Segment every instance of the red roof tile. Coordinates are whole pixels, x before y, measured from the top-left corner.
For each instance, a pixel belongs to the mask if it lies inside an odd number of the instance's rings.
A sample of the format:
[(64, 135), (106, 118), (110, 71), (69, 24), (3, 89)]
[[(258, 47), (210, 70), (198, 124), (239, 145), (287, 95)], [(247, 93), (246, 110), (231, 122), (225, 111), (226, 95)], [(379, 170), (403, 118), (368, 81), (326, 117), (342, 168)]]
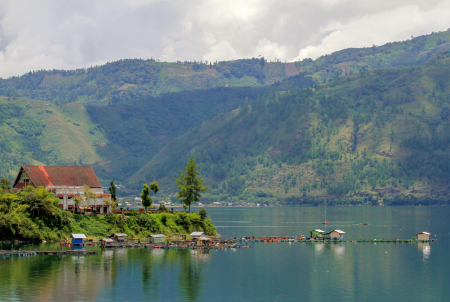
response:
[[(26, 172), (34, 186), (82, 186), (86, 185), (92, 188), (101, 188), (101, 186), (92, 167), (90, 166), (22, 166), (22, 170)], [(16, 181), (17, 184), (19, 176)]]

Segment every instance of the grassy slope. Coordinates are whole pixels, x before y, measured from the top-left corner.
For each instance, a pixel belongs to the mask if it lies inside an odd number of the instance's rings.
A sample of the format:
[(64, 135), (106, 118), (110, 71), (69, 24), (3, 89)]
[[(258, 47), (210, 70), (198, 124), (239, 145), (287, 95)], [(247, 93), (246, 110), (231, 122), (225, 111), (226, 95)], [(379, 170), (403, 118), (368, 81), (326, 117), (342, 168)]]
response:
[[(89, 133), (94, 127), (87, 114), (84, 106), (76, 103), (58, 107), (46, 102), (23, 98), (9, 99), (0, 97), (0, 106), (16, 106), (22, 108), (24, 112), (19, 116), (7, 117), (0, 126), (1, 131), (0, 144), (4, 141), (5, 147), (0, 150), (7, 161), (3, 163), (1, 174), (14, 179), (21, 164), (60, 164), (71, 165), (75, 163), (80, 164), (80, 158), (83, 164), (91, 164), (103, 160), (98, 154), (95, 146), (108, 141), (100, 131), (94, 131), (93, 134)], [(18, 133), (14, 127), (21, 121), (27, 120), (37, 121), (45, 123), (45, 127), (39, 135), (35, 136), (24, 133)]]

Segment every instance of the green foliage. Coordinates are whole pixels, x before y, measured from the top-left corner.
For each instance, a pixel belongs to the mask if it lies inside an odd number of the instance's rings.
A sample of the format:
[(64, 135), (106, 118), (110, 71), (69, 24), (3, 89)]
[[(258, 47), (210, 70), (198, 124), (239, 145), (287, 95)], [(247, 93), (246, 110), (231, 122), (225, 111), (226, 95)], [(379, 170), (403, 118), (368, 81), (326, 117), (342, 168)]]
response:
[(0, 186), (1, 190), (7, 190), (11, 189), (11, 186), (13, 182), (10, 180), (3, 177), (0, 180)]
[(199, 214), (202, 220), (205, 220), (206, 219), (208, 215), (207, 210), (203, 207), (202, 206), (199, 210), (198, 214)]
[(19, 120), (18, 125), (13, 125), (14, 128), (18, 133), (23, 134), (27, 136), (38, 136), (42, 134), (42, 132), (46, 125), (44, 121), (26, 120)]
[(180, 175), (176, 178), (175, 178), (179, 191), (176, 197), (181, 200), (181, 203), (189, 207), (189, 212), (191, 204), (199, 202), (201, 195), (200, 193), (205, 191), (209, 188), (206, 186), (202, 186), (203, 179), (197, 176), (200, 172), (200, 169), (196, 170), (197, 165), (192, 156), (189, 160), (188, 165), (184, 168), (185, 172), (180, 171)]
[(159, 190), (159, 186), (155, 179), (150, 185), (145, 184), (143, 185), (143, 189), (141, 193), (142, 203), (142, 205), (146, 208), (150, 207), (152, 203), (152, 198), (150, 195), (151, 190), (155, 195)]
[(0, 239), (5, 240), (17, 239), (22, 240), (31, 240), (54, 239), (58, 237), (59, 230), (65, 230), (65, 232), (70, 232), (71, 213), (62, 211), (56, 206), (57, 202), (47, 190), (41, 187), (38, 188), (29, 187), (22, 193), (0, 193)]
[(113, 179), (110, 183), (110, 185), (108, 189), (110, 193), (111, 199), (114, 203), (117, 203), (116, 192), (116, 184), (115, 186), (114, 181)]
[(101, 238), (119, 232), (125, 232), (130, 236), (144, 238), (153, 233), (174, 234), (188, 234), (194, 230), (203, 231), (210, 235), (215, 235), (215, 228), (209, 219), (205, 220), (196, 214), (188, 216), (185, 212), (172, 214), (168, 213), (159, 214), (131, 212), (126, 219), (121, 215), (109, 215), (105, 216), (93, 214), (89, 216), (78, 214), (73, 215), (69, 212), (60, 210), (57, 206), (57, 199), (53, 198), (51, 193), (44, 188), (27, 187), (26, 191), (20, 193), (0, 192), (0, 240), (58, 240), (69, 237), (71, 233), (83, 233), (87, 235)]

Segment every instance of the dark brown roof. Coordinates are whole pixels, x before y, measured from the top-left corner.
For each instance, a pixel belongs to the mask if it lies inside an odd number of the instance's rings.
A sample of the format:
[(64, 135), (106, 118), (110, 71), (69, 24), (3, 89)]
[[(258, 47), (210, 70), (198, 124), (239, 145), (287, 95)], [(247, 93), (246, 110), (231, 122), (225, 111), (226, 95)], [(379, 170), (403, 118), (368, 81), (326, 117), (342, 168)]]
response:
[(22, 172), (26, 172), (31, 181), (34, 186), (82, 186), (86, 185), (92, 188), (100, 188), (101, 186), (92, 167), (90, 166), (22, 166), (21, 170), (15, 182), (14, 188), (15, 187), (19, 179)]

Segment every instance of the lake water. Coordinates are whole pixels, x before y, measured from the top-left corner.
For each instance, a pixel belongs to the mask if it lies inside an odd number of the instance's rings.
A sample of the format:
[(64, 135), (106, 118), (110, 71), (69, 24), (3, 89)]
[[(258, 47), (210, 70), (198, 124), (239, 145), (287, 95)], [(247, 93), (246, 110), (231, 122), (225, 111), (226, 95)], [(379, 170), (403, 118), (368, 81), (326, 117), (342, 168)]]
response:
[[(328, 230), (341, 229), (346, 232), (345, 238), (407, 239), (422, 231), (429, 231), (439, 241), (429, 244), (393, 243), (343, 243), (339, 244), (305, 243), (255, 243), (254, 249), (238, 249), (212, 250), (206, 253), (199, 251), (128, 249), (106, 250), (95, 256), (82, 257), (70, 256), (35, 256), (23, 258), (0, 258), (0, 301), (28, 300), (41, 301), (71, 300), (84, 301), (140, 301), (144, 300), (165, 301), (383, 301), (450, 301), (450, 207), (328, 207), (327, 212)], [(214, 208), (208, 210), (222, 237), (265, 236), (287, 236), (308, 235), (309, 230), (316, 228), (324, 229), (324, 208), (294, 207), (273, 208)], [(55, 245), (42, 245), (37, 248), (46, 249)], [(363, 227), (358, 223), (369, 223)]]

